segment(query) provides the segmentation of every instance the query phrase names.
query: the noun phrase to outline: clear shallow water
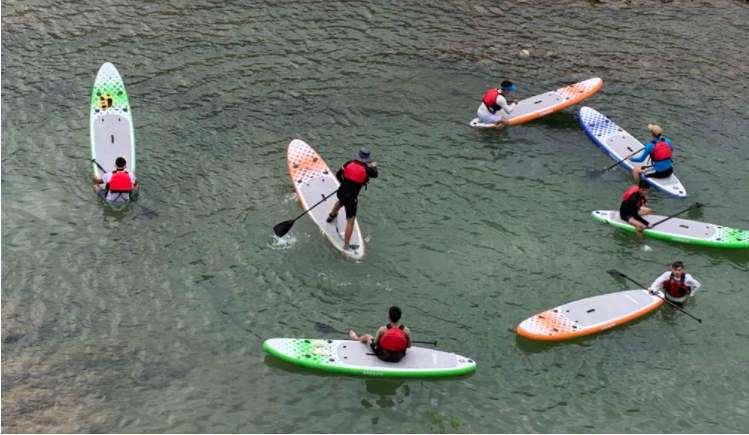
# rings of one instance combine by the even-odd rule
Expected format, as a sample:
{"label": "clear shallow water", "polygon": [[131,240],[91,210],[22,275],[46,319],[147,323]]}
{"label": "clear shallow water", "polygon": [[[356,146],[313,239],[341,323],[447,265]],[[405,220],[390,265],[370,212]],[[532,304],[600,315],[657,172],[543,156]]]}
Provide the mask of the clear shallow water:
{"label": "clear shallow water", "polygon": [[[646,123],[658,122],[677,146],[678,173],[691,195],[683,202],[655,192],[650,201],[659,212],[677,212],[696,200],[710,205],[688,217],[749,230],[746,145],[749,7],[741,2],[608,3],[565,1],[552,4],[439,2],[370,4],[343,2],[198,2],[85,4],[43,0],[4,4],[2,22],[2,431],[111,432],[425,432],[431,421],[428,411],[459,416],[475,432],[739,432],[749,427],[748,325],[744,314],[749,254],[652,241],[653,252],[640,251],[632,236],[593,221],[590,210],[616,207],[631,178],[620,169],[591,182],[585,173],[612,163],[581,131],[573,108],[500,133],[468,128],[482,93],[508,76],[519,86],[519,99],[594,76],[603,77],[604,87],[586,102],[640,138],[647,137]],[[264,355],[263,339],[282,336],[314,336],[313,323],[321,321],[343,330],[374,331],[392,304],[400,305],[414,334],[479,361],[476,374],[461,379],[388,381],[325,375],[289,366]],[[299,220],[285,245],[277,246],[271,226],[300,214],[285,165],[285,147],[293,137],[308,141],[334,167],[365,145],[372,150],[382,174],[361,197],[360,220],[368,244],[363,262],[349,262],[330,247],[309,219]],[[513,330],[523,318],[567,301],[633,287],[604,273],[614,267],[646,284],[678,258],[705,286],[687,308],[705,321],[701,325],[665,307],[642,320],[584,340],[548,345],[521,340]],[[142,204],[160,215],[150,220],[137,205],[122,213],[109,211],[94,199],[89,183],[88,101],[96,71],[104,61],[113,61],[125,79],[134,114]]]}

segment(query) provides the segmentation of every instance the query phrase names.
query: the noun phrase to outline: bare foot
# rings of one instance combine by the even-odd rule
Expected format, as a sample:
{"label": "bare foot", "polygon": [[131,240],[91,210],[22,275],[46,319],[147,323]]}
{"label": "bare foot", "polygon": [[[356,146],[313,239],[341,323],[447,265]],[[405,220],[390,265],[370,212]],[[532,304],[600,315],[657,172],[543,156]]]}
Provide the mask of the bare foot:
{"label": "bare foot", "polygon": [[349,336],[353,339],[358,341],[359,338],[353,330],[352,329],[349,333]]}

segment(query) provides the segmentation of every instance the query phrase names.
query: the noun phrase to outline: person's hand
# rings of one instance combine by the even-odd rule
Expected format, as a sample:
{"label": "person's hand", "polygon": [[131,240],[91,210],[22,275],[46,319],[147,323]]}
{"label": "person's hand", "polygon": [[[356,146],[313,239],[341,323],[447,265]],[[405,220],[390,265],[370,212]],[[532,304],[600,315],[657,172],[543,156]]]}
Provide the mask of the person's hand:
{"label": "person's hand", "polygon": [[95,174],[92,175],[92,180],[95,181],[99,180],[98,179],[97,175]]}
{"label": "person's hand", "polygon": [[631,159],[633,155],[631,154],[630,154],[624,158],[626,159],[624,160],[629,160]]}
{"label": "person's hand", "polygon": [[513,104],[518,104],[519,100],[518,99],[514,99],[513,102]]}
{"label": "person's hand", "polygon": [[654,294],[655,292],[651,289],[653,288],[648,288],[647,290],[650,294]]}
{"label": "person's hand", "polygon": [[653,228],[653,224],[648,224],[647,228]]}
{"label": "person's hand", "polygon": [[377,167],[377,166],[376,162],[372,162],[372,167]]}

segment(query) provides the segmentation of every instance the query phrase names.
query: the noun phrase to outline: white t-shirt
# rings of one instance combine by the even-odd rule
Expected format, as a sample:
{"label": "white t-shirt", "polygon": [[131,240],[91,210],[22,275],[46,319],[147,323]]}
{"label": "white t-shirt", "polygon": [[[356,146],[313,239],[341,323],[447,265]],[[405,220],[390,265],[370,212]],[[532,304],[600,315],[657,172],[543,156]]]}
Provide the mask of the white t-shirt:
{"label": "white t-shirt", "polygon": [[[127,202],[130,198],[130,194],[126,192],[124,193],[107,191],[106,201],[117,202]],[[113,175],[111,171],[102,176],[105,186],[110,182]],[[135,185],[137,179],[135,175],[131,173],[128,173],[132,184]]]}
{"label": "white t-shirt", "polygon": [[[499,94],[496,99],[496,103],[502,110],[508,114],[512,112],[516,106],[515,102],[508,105],[508,104],[505,98],[502,94]],[[485,103],[482,102],[478,110],[478,112],[482,114],[487,115],[491,114]],[[499,109],[497,112],[499,113]]]}
{"label": "white t-shirt", "polygon": [[[689,274],[685,274],[684,284],[690,288],[690,294],[681,298],[677,298],[667,295],[668,299],[674,301],[679,302],[683,302],[689,296],[694,296],[698,289],[700,288],[701,284],[697,281]],[[655,291],[663,291],[662,286],[665,281],[669,280],[672,272],[671,271],[667,271],[656,279],[651,285],[650,288]]]}

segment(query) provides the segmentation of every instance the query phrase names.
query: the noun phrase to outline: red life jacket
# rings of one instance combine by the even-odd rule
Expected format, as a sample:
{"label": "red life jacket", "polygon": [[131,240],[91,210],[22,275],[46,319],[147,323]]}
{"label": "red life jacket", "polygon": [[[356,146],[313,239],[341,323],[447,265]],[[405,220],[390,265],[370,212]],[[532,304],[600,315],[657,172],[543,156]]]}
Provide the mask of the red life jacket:
{"label": "red life jacket", "polygon": [[360,184],[365,184],[367,180],[367,176],[366,165],[358,161],[353,161],[347,165],[344,169],[343,176],[347,179]]}
{"label": "red life jacket", "polygon": [[[629,199],[631,195],[639,191],[639,186],[633,186],[624,193],[622,197],[623,201],[625,201]],[[642,198],[638,201],[637,206],[638,208],[645,204],[648,200],[646,198]]]}
{"label": "red life jacket", "polygon": [[499,89],[491,89],[486,92],[482,100],[487,107],[491,113],[494,113],[501,107],[497,105],[496,100],[501,93]]}
{"label": "red life jacket", "polygon": [[657,161],[669,160],[672,156],[672,149],[664,139],[658,139],[654,144],[654,148],[651,154],[652,160]]}
{"label": "red life jacket", "polygon": [[401,351],[407,349],[408,340],[404,331],[404,327],[402,324],[397,328],[393,328],[389,323],[387,326],[387,332],[380,338],[379,346],[384,349],[390,351]]}
{"label": "red life jacket", "polygon": [[686,296],[690,294],[691,292],[690,288],[685,284],[686,273],[683,273],[680,279],[675,279],[674,275],[672,272],[669,279],[663,283],[663,287],[667,294],[673,297],[677,298],[681,298]]}
{"label": "red life jacket", "polygon": [[109,191],[117,193],[131,193],[133,185],[128,172],[124,171],[114,171],[110,180],[108,186]]}

